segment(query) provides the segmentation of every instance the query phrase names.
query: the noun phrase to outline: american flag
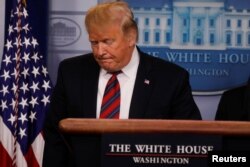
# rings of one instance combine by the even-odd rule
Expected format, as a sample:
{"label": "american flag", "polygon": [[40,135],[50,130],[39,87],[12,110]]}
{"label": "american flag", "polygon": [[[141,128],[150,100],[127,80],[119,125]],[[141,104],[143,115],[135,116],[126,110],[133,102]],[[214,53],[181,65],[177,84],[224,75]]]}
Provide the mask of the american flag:
{"label": "american flag", "polygon": [[52,89],[52,85],[48,75],[44,57],[39,52],[39,45],[37,39],[32,34],[32,29],[29,23],[29,15],[24,3],[18,0],[14,0],[8,30],[4,47],[0,73],[0,167],[41,167],[42,163],[44,144],[44,139],[42,133],[44,119],[50,103],[50,97]]}

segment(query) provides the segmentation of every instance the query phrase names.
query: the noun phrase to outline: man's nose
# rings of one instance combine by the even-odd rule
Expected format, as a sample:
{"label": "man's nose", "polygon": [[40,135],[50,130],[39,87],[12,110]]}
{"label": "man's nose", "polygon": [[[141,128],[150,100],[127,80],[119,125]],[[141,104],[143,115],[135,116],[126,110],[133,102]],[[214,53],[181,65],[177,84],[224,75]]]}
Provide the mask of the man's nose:
{"label": "man's nose", "polygon": [[103,55],[104,53],[105,55],[105,45],[103,43],[99,43],[98,46],[98,51],[97,51],[99,56]]}

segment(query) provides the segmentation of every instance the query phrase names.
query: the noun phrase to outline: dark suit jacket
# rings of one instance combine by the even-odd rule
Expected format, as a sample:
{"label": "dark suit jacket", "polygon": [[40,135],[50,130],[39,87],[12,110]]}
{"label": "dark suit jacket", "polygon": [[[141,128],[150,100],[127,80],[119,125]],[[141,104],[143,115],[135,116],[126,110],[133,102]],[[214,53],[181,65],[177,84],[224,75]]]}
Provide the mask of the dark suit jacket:
{"label": "dark suit jacket", "polygon": [[225,120],[244,121],[249,121],[250,119],[250,83],[249,81],[248,85],[243,86],[232,89],[225,92],[223,94],[219,103],[215,119],[218,120]]}
{"label": "dark suit jacket", "polygon": [[[98,82],[100,68],[94,59],[92,54],[76,57],[65,60],[61,63],[59,67],[57,83],[54,89],[51,104],[51,109],[47,118],[44,131],[45,137],[44,166],[46,167],[83,166],[84,163],[86,167],[100,167],[100,138],[94,135],[82,136],[73,135],[69,136],[61,134],[58,129],[58,123],[61,119],[69,117],[78,118],[96,118],[96,109]],[[148,119],[194,119],[201,120],[201,115],[193,99],[189,82],[189,77],[187,71],[173,64],[153,57],[139,51],[140,56],[140,60],[129,112],[129,118]],[[145,79],[150,81],[149,85],[145,83]]]}
{"label": "dark suit jacket", "polygon": [[[238,121],[250,121],[250,83],[249,81],[248,85],[243,86],[232,89],[225,92],[223,94],[220,101],[216,115],[215,120],[219,120]],[[223,150],[236,151],[249,151],[250,149],[250,137],[248,136],[224,136],[223,139]]]}

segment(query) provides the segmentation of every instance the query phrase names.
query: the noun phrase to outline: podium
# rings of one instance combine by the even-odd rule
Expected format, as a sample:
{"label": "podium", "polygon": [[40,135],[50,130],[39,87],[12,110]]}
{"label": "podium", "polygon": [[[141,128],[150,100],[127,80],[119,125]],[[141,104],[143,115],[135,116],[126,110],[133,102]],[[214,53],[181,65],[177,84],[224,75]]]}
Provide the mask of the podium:
{"label": "podium", "polygon": [[149,167],[162,166],[176,166],[181,165],[181,163],[186,163],[185,166],[195,167],[198,166],[207,166],[209,159],[208,153],[211,151],[222,151],[226,152],[235,151],[250,151],[250,122],[236,121],[205,121],[183,120],[160,120],[138,119],[117,120],[103,119],[88,119],[69,118],[62,120],[59,124],[60,129],[64,134],[71,135],[95,135],[102,136],[101,149],[101,167],[112,166],[133,167],[134,166],[138,167],[145,166]]}

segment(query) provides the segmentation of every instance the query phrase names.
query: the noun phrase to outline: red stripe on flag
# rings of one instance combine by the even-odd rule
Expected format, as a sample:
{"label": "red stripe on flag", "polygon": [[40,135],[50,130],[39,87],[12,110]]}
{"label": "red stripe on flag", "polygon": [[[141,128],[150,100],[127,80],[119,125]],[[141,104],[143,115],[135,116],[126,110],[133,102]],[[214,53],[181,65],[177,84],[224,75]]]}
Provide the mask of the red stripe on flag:
{"label": "red stripe on flag", "polygon": [[32,147],[30,146],[28,151],[26,155],[25,156],[25,157],[27,164],[28,167],[40,167],[34,154]]}
{"label": "red stripe on flag", "polygon": [[0,145],[0,167],[12,167],[12,159],[11,158],[3,146],[1,142]]}

